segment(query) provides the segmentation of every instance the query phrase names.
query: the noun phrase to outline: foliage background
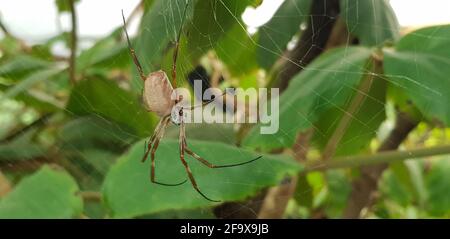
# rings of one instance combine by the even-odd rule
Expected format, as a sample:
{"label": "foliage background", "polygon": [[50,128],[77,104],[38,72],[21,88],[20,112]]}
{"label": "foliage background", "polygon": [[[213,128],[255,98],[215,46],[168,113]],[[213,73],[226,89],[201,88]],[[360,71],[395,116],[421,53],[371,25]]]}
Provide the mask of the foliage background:
{"label": "foliage background", "polygon": [[[286,0],[271,19],[254,34],[248,33],[240,16],[247,6],[259,6],[259,0],[190,0],[181,40],[178,67],[178,84],[189,87],[196,78],[218,87],[279,87],[282,92],[280,99],[280,131],[272,135],[259,135],[259,125],[191,125],[187,128],[188,144],[199,154],[216,164],[245,161],[262,153],[264,159],[241,167],[222,169],[208,169],[192,159],[188,159],[200,187],[206,194],[225,202],[213,204],[199,196],[189,184],[169,188],[151,184],[149,180],[149,165],[140,163],[145,140],[152,132],[158,117],[144,110],[140,98],[142,84],[130,57],[121,27],[84,49],[79,46],[77,31],[61,32],[42,43],[30,45],[13,35],[2,20],[1,28],[4,36],[0,42],[0,218],[342,218],[448,218],[450,214],[450,129],[450,57],[450,25],[432,26],[414,31],[401,29],[388,1],[311,0]],[[132,40],[146,72],[171,69],[174,40],[181,23],[184,0],[148,0],[137,6],[135,12],[142,12],[138,33]],[[186,177],[177,152],[177,127],[171,126],[157,153],[157,177],[165,182],[180,181]],[[78,1],[55,0],[59,13],[67,13],[77,22],[75,7]],[[71,50],[70,56],[61,56],[52,51],[54,45],[61,43]],[[138,14],[130,12],[130,18],[137,18]]]}

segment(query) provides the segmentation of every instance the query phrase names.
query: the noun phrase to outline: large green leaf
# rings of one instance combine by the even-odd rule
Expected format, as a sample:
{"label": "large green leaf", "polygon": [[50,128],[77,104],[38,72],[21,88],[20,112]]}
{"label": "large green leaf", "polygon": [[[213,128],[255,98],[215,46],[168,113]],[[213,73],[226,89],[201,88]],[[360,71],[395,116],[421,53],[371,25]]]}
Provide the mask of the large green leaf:
{"label": "large green leaf", "polygon": [[0,161],[25,160],[26,160],[46,155],[46,148],[33,141],[33,137],[35,136],[37,129],[32,129],[20,135],[11,141],[5,142],[0,144]]}
{"label": "large green leaf", "polygon": [[11,79],[16,81],[23,77],[31,72],[41,69],[49,68],[51,65],[51,63],[47,61],[35,57],[24,55],[20,55],[6,61],[2,61],[0,65],[0,77]]}
{"label": "large green leaf", "polygon": [[428,119],[436,119],[441,121],[447,125],[450,125],[450,95],[447,93],[450,88],[450,59],[448,54],[447,45],[450,44],[450,25],[422,29],[409,34],[400,40],[395,50],[385,49],[384,54],[384,70],[386,75],[390,80],[391,85],[395,88],[402,91],[417,107]]}
{"label": "large green leaf", "polygon": [[50,80],[53,77],[62,71],[59,69],[44,69],[33,73],[26,77],[18,83],[8,88],[2,98],[12,98],[22,93],[27,90],[28,90],[36,84],[42,81]]}
{"label": "large green leaf", "polygon": [[365,70],[365,66],[371,54],[371,50],[363,47],[349,47],[332,50],[322,55],[301,72],[293,78],[287,90],[282,93],[279,100],[280,104],[279,109],[279,130],[273,134],[260,134],[261,124],[254,127],[243,141],[244,145],[251,147],[258,147],[262,150],[268,150],[281,147],[291,146],[294,142],[295,136],[299,131],[312,127],[322,113],[332,108],[345,111],[342,107],[347,101],[349,96],[354,94],[362,76],[366,74]]}
{"label": "large green leaf", "polygon": [[[194,14],[191,27],[189,30],[188,43],[188,47],[190,50],[190,55],[194,61],[203,54],[207,52],[208,49],[214,49],[219,39],[230,34],[229,31],[233,26],[239,26],[239,22],[242,24],[241,16],[246,7],[254,3],[256,0],[231,0],[209,1],[202,0],[197,3],[194,10]],[[239,38],[234,40],[239,41]]]}
{"label": "large green leaf", "polygon": [[81,198],[75,194],[79,191],[76,183],[70,175],[63,171],[44,166],[36,173],[24,179],[17,184],[12,192],[11,192],[0,201],[0,218],[72,218],[81,214],[83,203]]}
{"label": "large green leaf", "polygon": [[20,93],[15,97],[16,100],[24,102],[28,107],[32,107],[37,110],[41,112],[55,112],[61,110],[63,107],[63,103],[57,98],[53,95],[47,93],[41,90],[35,89],[27,89],[27,90]]}
{"label": "large green leaf", "polygon": [[381,196],[382,194],[384,199],[385,197],[387,202],[394,202],[399,205],[405,207],[413,202],[414,196],[409,190],[408,186],[402,183],[400,178],[391,170],[387,170],[382,176],[380,183],[380,188]]}
{"label": "large green leaf", "polygon": [[95,79],[90,79],[79,82],[73,90],[66,108],[68,112],[79,116],[90,115],[97,115],[117,124],[120,130],[139,136],[146,136],[151,133],[150,131],[153,125],[153,119],[149,113],[145,111],[143,107],[139,103],[136,96],[131,93],[124,90],[117,86],[115,82],[97,78]]}
{"label": "large green leaf", "polygon": [[341,171],[334,170],[326,172],[327,182],[327,189],[328,189],[324,206],[324,210],[326,211],[328,217],[333,218],[340,218],[347,204],[348,198],[352,190],[352,186],[350,182],[346,177],[345,172]]}
{"label": "large green leaf", "polygon": [[[325,147],[339,125],[343,117],[349,117],[350,121],[341,139],[337,145],[335,155],[347,155],[362,151],[368,147],[373,137],[375,136],[380,125],[385,119],[386,80],[378,76],[382,74],[380,67],[375,67],[373,62],[366,70],[377,75],[367,74],[360,84],[370,85],[367,91],[360,90],[357,85],[352,95],[347,92],[336,92],[336,96],[343,93],[343,97],[347,97],[346,103],[341,108],[332,107],[324,113],[315,126],[314,142],[318,143],[321,148]],[[362,97],[362,101],[355,111],[350,116],[348,110],[358,94]],[[324,99],[323,104],[327,104],[328,99]]]}
{"label": "large green leaf", "polygon": [[[104,200],[113,217],[123,218],[132,217],[173,209],[186,209],[212,205],[214,204],[200,196],[193,188],[189,182],[180,186],[172,187],[157,185],[150,182],[149,173],[150,159],[143,165],[140,161],[143,154],[144,142],[142,141],[133,146],[129,152],[121,157],[111,169],[105,180],[103,190]],[[292,160],[270,155],[265,155],[260,159],[250,164],[230,168],[212,169],[205,166],[191,157],[185,156],[201,191],[212,198],[225,201],[234,200],[241,200],[256,193],[265,187],[277,184],[288,174],[292,175],[299,171],[301,167]],[[161,143],[156,154],[156,177],[158,181],[169,183],[181,182],[188,177],[180,159],[177,140],[167,139]],[[257,157],[254,153],[220,143],[201,141],[188,140],[189,145],[193,151],[213,163],[219,165],[242,162]]]}
{"label": "large green leaf", "polygon": [[[55,3],[59,12],[61,13],[66,12],[70,12],[70,1],[66,0],[55,0]],[[80,1],[81,0],[74,0],[74,3],[76,3]]]}
{"label": "large green leaf", "polygon": [[292,38],[300,29],[300,24],[306,20],[310,11],[311,0],[285,0],[283,3],[274,15],[271,20],[259,28],[259,37],[258,42],[259,46],[257,49],[257,61],[262,67],[269,68],[279,57],[286,49],[288,43]]}
{"label": "large green leaf", "polygon": [[109,70],[112,68],[118,68],[123,67],[129,64],[129,56],[127,44],[124,42],[118,43],[118,37],[122,30],[122,28],[117,29],[113,33],[106,37],[100,40],[93,46],[88,49],[83,51],[77,59],[77,70],[86,70],[86,68],[91,67],[99,69],[105,69]]}
{"label": "large green leaf", "polygon": [[[68,122],[59,130],[58,135],[60,147],[68,150],[72,149],[75,151],[88,148],[98,148],[111,149],[111,151],[117,150],[123,148],[131,143],[135,138],[115,125],[100,117],[90,116],[85,117],[80,117]],[[110,148],[113,144],[114,148]]]}
{"label": "large green leaf", "polygon": [[251,36],[249,36],[246,30],[242,28],[240,24],[235,24],[235,26],[228,31],[226,35],[222,39],[217,42],[215,50],[218,56],[218,58],[226,64],[228,69],[233,75],[238,76],[244,76],[251,70],[256,68],[256,45],[254,41]]}
{"label": "large green leaf", "polygon": [[379,45],[386,41],[391,40],[391,41],[396,40],[399,36],[399,25],[395,14],[388,1],[386,0],[369,0],[365,1],[341,0],[341,16],[347,24],[348,30],[360,40],[362,44],[371,46],[375,45]]}
{"label": "large green leaf", "polygon": [[[146,12],[142,19],[139,31],[139,34],[136,40],[135,49],[144,71],[147,74],[158,69],[157,62],[162,56],[170,41],[175,42],[181,23],[185,6],[185,1],[175,0],[159,0],[151,4],[151,7]],[[185,24],[190,21],[196,0],[189,0],[189,5],[187,9]],[[140,89],[142,84],[134,66],[133,69],[133,87],[136,89]]]}
{"label": "large green leaf", "polygon": [[[235,144],[235,139],[236,137],[233,125],[231,124],[220,124],[198,123],[194,123],[192,124],[186,124],[186,131],[190,139],[202,140],[206,141],[221,142],[227,144]],[[165,137],[169,138],[178,139],[179,135],[179,129],[176,127],[169,127],[165,133]]]}

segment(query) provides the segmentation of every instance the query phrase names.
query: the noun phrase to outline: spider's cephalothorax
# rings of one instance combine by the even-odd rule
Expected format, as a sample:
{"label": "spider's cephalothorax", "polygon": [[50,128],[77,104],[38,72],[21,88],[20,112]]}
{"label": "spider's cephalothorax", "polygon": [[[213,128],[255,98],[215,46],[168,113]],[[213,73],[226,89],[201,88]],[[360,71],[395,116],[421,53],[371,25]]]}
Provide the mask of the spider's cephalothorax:
{"label": "spider's cephalothorax", "polygon": [[[208,167],[213,168],[233,167],[249,163],[261,158],[261,156],[246,162],[235,164],[225,165],[219,166],[212,164],[198,155],[188,148],[185,132],[184,110],[191,110],[195,107],[185,107],[178,104],[184,99],[180,96],[175,95],[175,100],[171,98],[174,91],[173,86],[176,86],[176,62],[181,31],[181,26],[175,47],[173,58],[172,77],[172,82],[174,85],[171,84],[165,72],[161,70],[151,73],[147,76],[145,76],[139,61],[131,44],[125,25],[125,18],[122,11],[123,22],[129,49],[140,76],[144,83],[143,96],[143,101],[148,111],[154,112],[161,118],[155,130],[148,143],[142,161],[144,162],[148,157],[149,152],[151,159],[150,178],[152,183],[168,186],[176,186],[184,183],[188,180],[178,183],[172,184],[162,183],[155,180],[155,153],[159,145],[161,139],[167,126],[171,122],[180,127],[179,142],[180,158],[190,181],[195,190],[202,196],[209,201],[220,202],[209,198],[199,190],[198,186],[185,159],[185,152]],[[184,10],[182,22],[184,22],[188,1]],[[213,102],[214,100],[198,105],[201,106]]]}
{"label": "spider's cephalothorax", "polygon": [[175,125],[179,125],[183,122],[184,122],[186,116],[182,106],[174,106],[172,110],[170,118],[172,123]]}

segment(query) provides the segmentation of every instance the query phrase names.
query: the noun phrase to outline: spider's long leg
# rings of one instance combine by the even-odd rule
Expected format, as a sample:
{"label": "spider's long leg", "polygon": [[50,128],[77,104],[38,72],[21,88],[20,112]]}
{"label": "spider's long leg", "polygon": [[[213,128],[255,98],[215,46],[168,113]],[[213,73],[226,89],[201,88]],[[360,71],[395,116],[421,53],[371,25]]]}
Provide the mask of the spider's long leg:
{"label": "spider's long leg", "polygon": [[176,88],[177,84],[176,77],[176,64],[179,50],[179,46],[182,30],[183,26],[186,16],[187,9],[189,4],[189,1],[186,1],[186,4],[183,13],[182,19],[180,25],[179,31],[178,32],[177,39],[175,43],[175,49],[173,55],[172,75],[172,82],[171,82],[173,87]]}
{"label": "spider's long leg", "polygon": [[259,156],[251,160],[245,162],[233,164],[225,165],[215,165],[204,159],[195,153],[187,147],[187,144],[185,140],[184,142],[185,146],[184,147],[185,152],[187,153],[205,165],[210,168],[220,168],[233,167],[247,164],[255,161],[261,158],[263,157],[261,156]]}
{"label": "spider's long leg", "polygon": [[144,155],[141,161],[144,162],[145,162],[148,157],[148,155],[157,136],[160,133],[162,124],[168,117],[163,117],[165,118],[161,118],[156,127],[153,134],[150,139],[146,144],[147,146],[145,149]]}
{"label": "spider's long leg", "polygon": [[146,78],[141,65],[138,59],[134,49],[131,44],[131,42],[129,38],[129,36],[126,29],[126,23],[123,11],[122,9],[123,27],[123,28],[125,32],[128,45],[129,50],[133,58],[134,63],[136,66],[140,76],[143,81],[147,80],[146,79]]}
{"label": "spider's long leg", "polygon": [[211,199],[201,192],[197,185],[197,184],[189,166],[186,161],[184,156],[185,148],[185,143],[184,145],[185,139],[185,134],[184,123],[182,119],[180,129],[179,143],[180,157],[180,158],[185,168],[192,185],[197,192],[203,197],[207,200],[214,202],[219,202],[221,201]]}
{"label": "spider's long leg", "polygon": [[165,130],[165,129],[170,121],[170,118],[168,117],[166,118],[164,118],[164,122],[161,125],[161,129],[159,133],[155,139],[153,146],[151,150],[151,182],[157,184],[165,186],[177,186],[185,183],[186,181],[187,183],[187,179],[179,183],[172,184],[157,182],[155,179],[155,153],[159,145],[159,143],[164,134]]}
{"label": "spider's long leg", "polygon": [[183,107],[183,108],[188,110],[192,110],[198,107],[202,107],[207,105],[215,101],[217,98],[222,97],[227,93],[226,92],[222,93],[219,97],[216,97],[210,100],[208,100],[200,104],[189,107]]}

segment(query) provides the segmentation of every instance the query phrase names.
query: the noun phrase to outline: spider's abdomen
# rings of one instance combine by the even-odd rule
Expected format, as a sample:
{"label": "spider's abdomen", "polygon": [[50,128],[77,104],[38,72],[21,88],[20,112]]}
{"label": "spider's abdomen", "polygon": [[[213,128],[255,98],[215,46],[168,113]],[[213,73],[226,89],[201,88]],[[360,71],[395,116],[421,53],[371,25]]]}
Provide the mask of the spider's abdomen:
{"label": "spider's abdomen", "polygon": [[165,72],[160,70],[161,71],[152,72],[147,78],[144,83],[143,97],[143,101],[147,109],[148,110],[156,113],[161,117],[165,116],[170,115],[174,102],[171,97],[173,90],[172,85],[171,85]]}

